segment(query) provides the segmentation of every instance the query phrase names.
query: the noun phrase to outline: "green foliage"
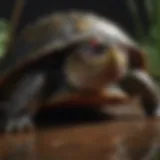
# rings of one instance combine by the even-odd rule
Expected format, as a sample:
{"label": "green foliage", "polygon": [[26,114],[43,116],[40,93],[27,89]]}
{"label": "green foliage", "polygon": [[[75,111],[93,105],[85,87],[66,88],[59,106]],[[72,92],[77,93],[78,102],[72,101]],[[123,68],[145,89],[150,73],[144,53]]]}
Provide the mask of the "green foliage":
{"label": "green foliage", "polygon": [[10,26],[7,21],[3,20],[5,19],[0,19],[0,57],[2,57],[4,55],[7,41],[8,41],[8,35],[10,27]]}
{"label": "green foliage", "polygon": [[145,36],[144,35],[143,30],[143,26],[139,16],[139,12],[138,7],[135,1],[136,0],[127,0],[128,4],[128,5],[133,16],[133,20],[135,21],[135,25],[137,33],[137,35],[140,45],[145,49],[147,54],[148,52],[150,70],[153,75],[158,76],[160,75],[160,1],[158,0],[144,0],[144,5],[146,9],[147,14],[149,18],[150,24],[149,34]]}

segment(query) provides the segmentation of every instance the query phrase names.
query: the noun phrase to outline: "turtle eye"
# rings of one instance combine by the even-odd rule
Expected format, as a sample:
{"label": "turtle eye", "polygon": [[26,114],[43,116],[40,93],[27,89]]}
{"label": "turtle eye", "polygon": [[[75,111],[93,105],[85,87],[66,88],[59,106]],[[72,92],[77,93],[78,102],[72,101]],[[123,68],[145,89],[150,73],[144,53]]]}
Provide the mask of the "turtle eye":
{"label": "turtle eye", "polygon": [[92,41],[89,41],[89,43],[84,44],[80,47],[80,51],[82,54],[91,55],[91,56],[93,55],[97,56],[95,55],[99,56],[97,55],[103,55],[105,52],[107,48],[102,44],[94,40],[90,40]]}

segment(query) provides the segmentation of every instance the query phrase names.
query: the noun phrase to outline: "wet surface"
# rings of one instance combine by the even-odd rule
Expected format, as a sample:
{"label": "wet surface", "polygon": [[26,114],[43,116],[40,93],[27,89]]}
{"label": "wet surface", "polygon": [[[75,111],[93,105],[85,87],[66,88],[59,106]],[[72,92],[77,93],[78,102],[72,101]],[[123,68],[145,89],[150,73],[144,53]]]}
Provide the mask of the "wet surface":
{"label": "wet surface", "polygon": [[[86,160],[90,159],[95,160],[152,160],[151,158],[155,152],[159,150],[160,144],[160,118],[152,119],[145,119],[141,109],[137,104],[132,104],[132,103],[126,106],[121,106],[108,108],[104,108],[103,111],[99,112],[95,109],[78,108],[74,109],[54,109],[52,112],[48,111],[49,113],[42,111],[43,114],[38,117],[39,120],[45,119],[49,120],[43,124],[50,122],[51,124],[46,127],[38,125],[36,129],[32,132],[24,134],[12,134],[14,135],[4,134],[0,134],[0,160],[54,160]],[[112,116],[109,116],[105,113],[112,113]]]}
{"label": "wet surface", "polygon": [[55,108],[51,110],[48,107],[47,111],[42,110],[35,119],[37,128],[32,132],[24,134],[0,134],[0,160],[71,160],[86,160],[90,159],[95,160],[155,160],[151,157],[157,152],[160,152],[160,117],[153,119],[148,119],[144,117],[143,111],[138,102],[135,100],[126,105],[108,106],[101,108],[92,108],[88,106],[72,108],[64,107],[66,108]]}
{"label": "wet surface", "polygon": [[74,159],[79,160],[81,159],[86,160],[90,159],[95,160],[99,159],[106,160],[132,160],[137,160],[142,159],[149,156],[156,148],[160,144],[159,129],[159,120],[137,120],[128,122],[122,121],[116,122],[103,122],[95,124],[78,125],[73,127],[68,127],[52,128],[35,130],[34,132],[26,134],[8,135],[0,135],[0,159],[5,160],[43,160],[47,159],[48,160],[54,159],[59,160],[72,160]]}

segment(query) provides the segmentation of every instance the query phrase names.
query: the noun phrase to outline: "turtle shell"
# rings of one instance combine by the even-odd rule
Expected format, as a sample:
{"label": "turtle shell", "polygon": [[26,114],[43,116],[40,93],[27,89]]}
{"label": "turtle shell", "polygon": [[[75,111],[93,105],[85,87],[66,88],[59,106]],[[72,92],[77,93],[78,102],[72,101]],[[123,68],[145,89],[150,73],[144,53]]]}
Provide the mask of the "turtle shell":
{"label": "turtle shell", "polygon": [[98,15],[92,13],[88,13],[77,11],[68,11],[64,12],[55,13],[40,19],[30,25],[27,26],[21,31],[19,36],[17,36],[13,52],[3,57],[0,69],[1,83],[5,77],[14,71],[22,68],[28,63],[33,63],[39,59],[49,54],[53,54],[55,50],[60,50],[65,48],[74,43],[88,39],[94,37],[104,43],[110,46],[112,45],[116,45],[120,44],[132,48],[136,48],[137,44],[121,29],[117,25],[106,19]]}

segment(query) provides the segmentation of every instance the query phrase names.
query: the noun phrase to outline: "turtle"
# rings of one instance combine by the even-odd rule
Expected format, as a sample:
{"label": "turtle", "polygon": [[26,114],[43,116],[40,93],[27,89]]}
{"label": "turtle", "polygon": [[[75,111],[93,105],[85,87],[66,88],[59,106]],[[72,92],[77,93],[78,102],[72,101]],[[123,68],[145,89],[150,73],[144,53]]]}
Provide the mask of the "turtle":
{"label": "turtle", "polygon": [[[71,10],[69,11],[60,11],[42,17],[34,22],[27,25],[20,33],[16,35],[14,46],[10,54],[6,54],[3,58],[0,64],[0,126],[3,131],[11,131],[16,130],[20,131],[31,126],[32,126],[32,118],[42,106],[61,104],[73,104],[77,103],[98,104],[101,106],[108,103],[114,103],[116,99],[119,104],[137,95],[139,96],[146,116],[154,116],[156,108],[159,105],[158,100],[157,88],[148,71],[146,54],[142,50],[138,44],[119,26],[115,23],[102,16],[92,12],[76,11]],[[108,88],[116,84],[126,94],[112,94]]]}

